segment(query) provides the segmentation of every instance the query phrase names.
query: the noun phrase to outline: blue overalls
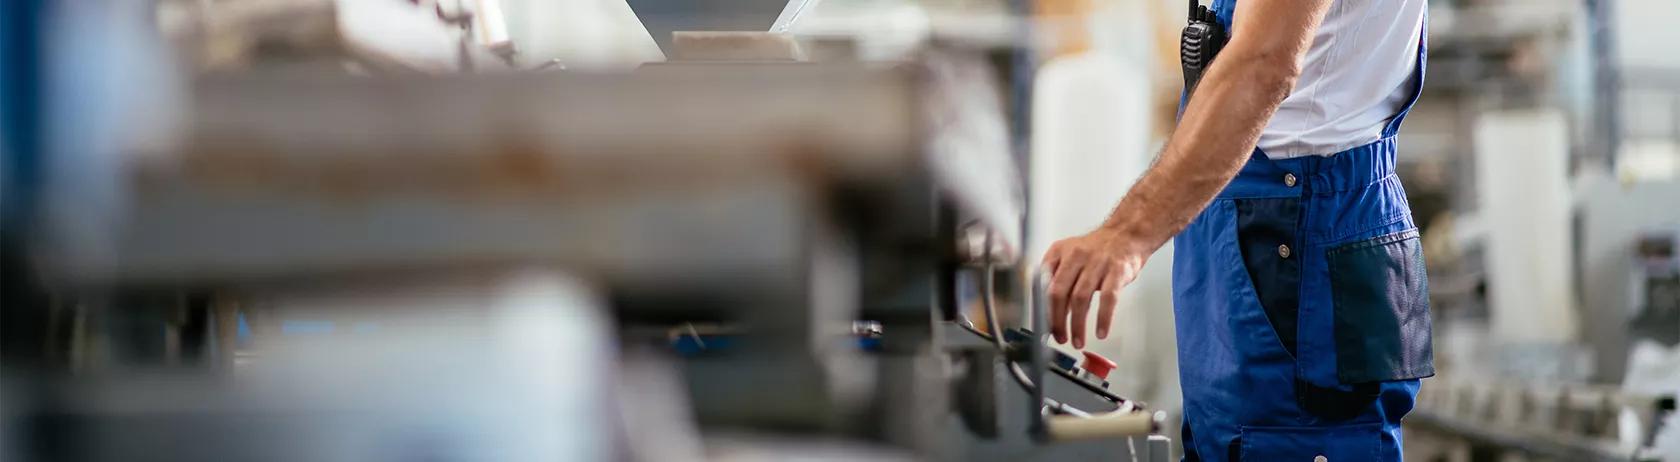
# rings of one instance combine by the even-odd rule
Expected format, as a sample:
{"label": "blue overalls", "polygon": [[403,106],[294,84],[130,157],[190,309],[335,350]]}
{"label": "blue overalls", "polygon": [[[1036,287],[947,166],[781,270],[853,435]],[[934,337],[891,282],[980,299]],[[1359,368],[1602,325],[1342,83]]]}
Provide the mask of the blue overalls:
{"label": "blue overalls", "polygon": [[[1420,44],[1412,98],[1385,127],[1379,141],[1332,155],[1273,160],[1257,149],[1237,176],[1175,240],[1173,286],[1184,409],[1183,442],[1187,461],[1281,461],[1356,462],[1401,460],[1400,420],[1413,408],[1421,378],[1434,375],[1427,287],[1419,237],[1396,171],[1396,132],[1421,91],[1426,44]],[[1213,7],[1228,28],[1235,0],[1216,0]]]}

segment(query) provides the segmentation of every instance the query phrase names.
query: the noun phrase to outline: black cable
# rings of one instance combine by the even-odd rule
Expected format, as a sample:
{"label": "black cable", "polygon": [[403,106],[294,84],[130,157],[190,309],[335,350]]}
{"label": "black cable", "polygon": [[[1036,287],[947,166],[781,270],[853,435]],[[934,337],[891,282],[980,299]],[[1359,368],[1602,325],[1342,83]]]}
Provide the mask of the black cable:
{"label": "black cable", "polygon": [[988,228],[983,243],[984,247],[983,256],[985,260],[984,272],[982,276],[982,300],[989,331],[999,352],[1003,355],[1012,377],[1023,390],[1029,394],[1033,394],[1036,386],[1020,367],[1018,363],[1011,358],[1002,337],[996,312],[995,295],[995,270],[992,260],[992,241],[993,233]]}
{"label": "black cable", "polygon": [[1034,391],[1035,386],[1031,380],[1020,367],[1018,363],[1009,357],[1009,353],[1002,339],[1000,330],[997,324],[998,317],[996,313],[994,280],[995,272],[993,265],[989,261],[989,249],[990,233],[987,234],[988,250],[987,254],[988,262],[985,267],[985,272],[982,278],[983,302],[988,325],[988,330],[992,332],[994,343],[1004,358],[1009,367],[1012,377],[1022,388],[1026,392],[1030,394]]}
{"label": "black cable", "polygon": [[984,271],[982,275],[982,301],[988,329],[992,336],[992,340],[999,351],[1007,354],[1007,349],[1001,334],[1001,330],[998,325],[998,318],[995,307],[994,298],[995,291],[994,282],[995,269],[991,260],[992,238],[992,232],[988,229],[983,240],[984,250],[982,255],[985,260]]}

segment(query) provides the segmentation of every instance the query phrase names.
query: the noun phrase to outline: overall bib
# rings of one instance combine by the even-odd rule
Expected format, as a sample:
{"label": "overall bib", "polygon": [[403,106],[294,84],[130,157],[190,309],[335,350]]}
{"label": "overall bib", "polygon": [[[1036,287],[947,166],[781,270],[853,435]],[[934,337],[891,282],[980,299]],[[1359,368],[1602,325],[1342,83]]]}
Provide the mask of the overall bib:
{"label": "overall bib", "polygon": [[[1245,461],[1356,462],[1401,460],[1400,420],[1413,408],[1421,379],[1434,375],[1427,284],[1419,237],[1396,171],[1396,132],[1421,91],[1426,42],[1420,44],[1410,100],[1386,125],[1378,141],[1331,155],[1273,160],[1257,149],[1237,176],[1174,241],[1173,294],[1184,406],[1182,437],[1187,461]],[[1213,5],[1221,22],[1230,27],[1235,0],[1216,0]]]}

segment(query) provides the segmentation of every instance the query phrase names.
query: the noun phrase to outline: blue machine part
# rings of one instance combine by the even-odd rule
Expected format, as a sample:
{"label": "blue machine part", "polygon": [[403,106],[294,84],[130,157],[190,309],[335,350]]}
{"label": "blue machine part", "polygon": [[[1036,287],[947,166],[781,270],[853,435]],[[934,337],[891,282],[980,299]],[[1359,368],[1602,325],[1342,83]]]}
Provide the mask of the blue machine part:
{"label": "blue machine part", "polygon": [[1078,359],[1059,350],[1052,350],[1054,353],[1053,364],[1065,370],[1074,371],[1078,363]]}

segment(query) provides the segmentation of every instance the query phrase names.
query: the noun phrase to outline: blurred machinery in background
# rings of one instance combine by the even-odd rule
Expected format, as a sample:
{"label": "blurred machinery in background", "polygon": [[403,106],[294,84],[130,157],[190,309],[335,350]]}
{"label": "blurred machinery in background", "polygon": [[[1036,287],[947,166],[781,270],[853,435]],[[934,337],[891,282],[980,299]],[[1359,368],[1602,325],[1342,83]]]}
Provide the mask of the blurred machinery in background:
{"label": "blurred machinery in background", "polygon": [[[47,83],[34,107],[15,106],[19,80],[6,81],[5,372],[0,390],[0,456],[8,460],[781,460],[1168,460],[1162,412],[1109,391],[1111,361],[1054,354],[1044,343],[1036,280],[1020,271],[1024,199],[1001,89],[990,64],[958,46],[927,46],[907,62],[812,62],[788,36],[762,33],[679,34],[665,49],[677,60],[614,74],[560,72],[565,63],[527,61],[499,18],[499,2],[305,1],[160,2],[156,7],[33,4],[36,36],[10,35],[5,62]],[[970,320],[959,304],[983,303],[985,320]],[[40,123],[21,132],[13,122],[39,114]]]}
{"label": "blurred machinery in background", "polygon": [[1656,43],[1674,43],[1674,31],[1651,22],[1680,14],[1672,2],[1638,0],[1538,1],[1458,0],[1431,2],[1431,40],[1427,90],[1415,123],[1407,126],[1401,161],[1410,201],[1426,232],[1440,376],[1426,383],[1417,412],[1408,418],[1408,459],[1455,461],[1494,460],[1655,460],[1652,443],[1675,408],[1674,362],[1680,319],[1665,316],[1664,307],[1680,302],[1668,288],[1671,241],[1680,224],[1680,169],[1680,104],[1680,62]]}

